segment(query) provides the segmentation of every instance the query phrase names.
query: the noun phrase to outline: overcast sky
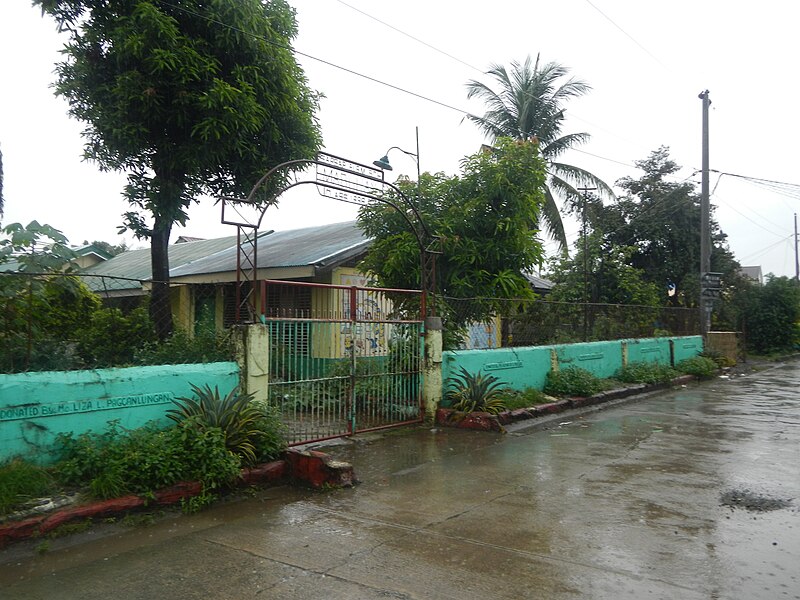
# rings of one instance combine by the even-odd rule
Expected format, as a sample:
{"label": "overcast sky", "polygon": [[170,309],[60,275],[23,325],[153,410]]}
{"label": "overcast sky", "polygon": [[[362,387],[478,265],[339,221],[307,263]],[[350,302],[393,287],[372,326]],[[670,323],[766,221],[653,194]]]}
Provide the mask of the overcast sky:
{"label": "overcast sky", "polygon": [[[639,0],[561,0],[557,2],[498,0],[489,3],[458,0],[383,2],[360,0],[289,0],[297,10],[300,33],[294,45],[312,87],[325,94],[319,115],[326,151],[369,164],[393,145],[415,152],[415,127],[419,127],[421,170],[457,173],[460,159],[478,149],[484,138],[463,116],[465,112],[482,114],[482,104],[466,99],[465,82],[480,77],[490,64],[524,60],[527,54],[563,64],[594,88],[586,97],[569,102],[564,133],[589,132],[591,141],[564,157],[564,161],[587,169],[611,183],[624,176],[639,176],[632,163],[665,144],[685,177],[698,182],[701,159],[701,90],[710,89],[710,164],[717,171],[798,185],[778,189],[737,177],[711,174],[712,206],[734,253],[742,265],[761,265],[765,273],[794,276],[793,216],[800,203],[796,143],[800,136],[797,77],[799,4],[782,0],[767,0],[756,3],[737,0],[650,2]],[[0,146],[4,157],[5,223],[38,220],[62,229],[73,244],[97,239],[120,243],[116,230],[127,207],[121,197],[124,175],[99,172],[93,164],[82,162],[81,124],[68,117],[66,103],[52,95],[53,69],[65,37],[26,0],[3,0],[0,6]],[[267,213],[263,228],[283,229],[354,219],[354,207],[317,197],[310,185],[284,197],[279,207]],[[209,238],[236,233],[230,226],[220,225],[220,210],[208,198],[190,211],[190,223],[173,233]],[[417,175],[414,160],[393,152],[394,174]],[[577,238],[577,224],[568,224],[571,242]],[[425,97],[409,95],[374,79]]]}

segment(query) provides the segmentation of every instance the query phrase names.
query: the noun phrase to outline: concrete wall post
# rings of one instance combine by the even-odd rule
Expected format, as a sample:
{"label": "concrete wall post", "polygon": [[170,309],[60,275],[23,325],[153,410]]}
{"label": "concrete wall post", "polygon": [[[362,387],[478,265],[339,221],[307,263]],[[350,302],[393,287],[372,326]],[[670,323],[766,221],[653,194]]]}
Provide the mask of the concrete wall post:
{"label": "concrete wall post", "polygon": [[425,322],[423,381],[423,402],[425,423],[431,423],[435,421],[436,412],[442,399],[443,389],[442,366],[443,357],[442,352],[442,322],[441,317],[426,317]]}
{"label": "concrete wall post", "polygon": [[241,371],[241,385],[244,392],[253,394],[256,401],[268,402],[268,393],[269,371],[270,360],[269,353],[270,339],[268,327],[260,324],[238,326],[238,332],[236,348],[237,361]]}

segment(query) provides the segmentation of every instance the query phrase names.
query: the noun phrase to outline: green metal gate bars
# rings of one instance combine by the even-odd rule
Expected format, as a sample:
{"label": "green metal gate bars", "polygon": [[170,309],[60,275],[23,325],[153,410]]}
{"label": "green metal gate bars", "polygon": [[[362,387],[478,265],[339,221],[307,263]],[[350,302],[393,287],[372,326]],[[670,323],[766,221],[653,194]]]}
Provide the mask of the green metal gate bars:
{"label": "green metal gate bars", "polygon": [[294,445],[422,421],[422,387],[424,296],[418,291],[279,281],[263,281],[261,289],[261,315],[270,332],[269,357],[269,400],[280,412],[289,431],[289,444]]}

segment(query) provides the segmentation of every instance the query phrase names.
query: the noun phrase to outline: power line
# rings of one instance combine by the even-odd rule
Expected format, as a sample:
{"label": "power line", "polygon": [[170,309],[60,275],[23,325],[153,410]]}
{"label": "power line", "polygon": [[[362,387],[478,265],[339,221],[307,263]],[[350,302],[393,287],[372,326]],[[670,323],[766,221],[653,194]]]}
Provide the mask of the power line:
{"label": "power line", "polygon": [[772,244],[743,257],[742,260],[747,260],[758,256],[762,256],[780,245],[789,242],[794,236],[794,232],[788,236]]}
{"label": "power line", "polygon": [[[368,13],[341,0],[336,0],[337,2],[366,17],[420,44],[485,76],[485,71],[407,32]],[[574,119],[581,121],[593,127],[601,130],[623,141],[635,145],[639,145],[632,141],[620,136],[614,132],[603,127],[591,121],[589,121],[573,113],[570,113]],[[526,93],[529,98],[535,98],[532,94]],[[610,159],[604,159],[614,161]]]}
{"label": "power line", "polygon": [[748,176],[726,172],[715,171],[719,173],[717,184],[718,185],[723,176],[727,176],[741,179],[759,187],[765,188],[774,193],[794,199],[800,199],[800,184],[779,181]]}
{"label": "power line", "polygon": [[302,52],[291,47],[238,28],[226,23],[188,9],[184,7],[175,5],[168,2],[163,3],[168,6],[196,17],[205,19],[212,23],[265,42],[275,47],[280,48],[358,77],[383,86],[454,111],[462,115],[473,116],[470,112],[424,95],[359,72],[315,56]]}
{"label": "power line", "polygon": [[[470,112],[447,103],[365,74],[307,53],[302,52],[291,47],[241,29],[203,14],[191,10],[165,1],[164,4],[172,8],[199,18],[202,18],[221,27],[261,40],[273,46],[290,52],[385,87],[456,112],[463,116],[478,117]],[[341,0],[337,0],[342,4],[375,20],[455,60],[483,73],[478,69],[461,60],[422,41],[364,12],[349,5]],[[629,167],[637,168],[636,165],[601,156],[587,151],[574,148],[570,149],[599,159]]]}
{"label": "power line", "polygon": [[336,0],[337,2],[366,17],[420,44],[461,64],[482,74],[484,73],[482,70],[466,62],[459,58],[428,43],[368,13],[341,0]]}
{"label": "power line", "polygon": [[[751,223],[756,226],[771,234],[782,238],[786,234],[782,233],[778,233],[760,224],[753,219],[753,217],[749,217],[729,203],[722,199],[718,195],[714,195],[714,198],[724,203],[727,207],[746,219]],[[754,215],[775,226],[780,228],[780,226],[774,223],[754,212]]]}
{"label": "power line", "polygon": [[663,68],[669,72],[669,68],[665,65],[653,54],[612,19],[589,0],[585,0],[587,4],[588,4],[604,17],[608,21],[655,61]]}

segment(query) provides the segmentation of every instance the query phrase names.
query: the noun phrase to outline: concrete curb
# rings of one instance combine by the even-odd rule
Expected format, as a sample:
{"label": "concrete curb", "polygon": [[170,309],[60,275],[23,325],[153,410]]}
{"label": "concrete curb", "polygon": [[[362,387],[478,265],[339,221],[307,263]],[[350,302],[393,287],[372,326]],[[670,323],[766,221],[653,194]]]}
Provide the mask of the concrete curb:
{"label": "concrete curb", "polygon": [[[132,495],[75,506],[63,507],[52,512],[5,523],[0,526],[0,548],[17,541],[43,536],[61,526],[71,522],[120,514],[150,506],[166,506],[178,503],[184,499],[199,495],[202,491],[201,482],[180,482],[172,486],[156,491],[153,498]],[[286,482],[318,489],[350,487],[358,483],[352,466],[348,463],[331,460],[324,452],[287,450],[283,459],[243,469],[237,482],[238,487],[253,485],[275,485]]]}
{"label": "concrete curb", "polygon": [[682,385],[698,379],[691,375],[682,375],[666,383],[649,385],[645,384],[635,384],[628,387],[603,392],[587,397],[573,397],[550,403],[537,405],[533,407],[512,410],[493,415],[483,412],[476,412],[465,414],[449,408],[441,408],[436,411],[436,426],[449,427],[482,431],[494,431],[506,433],[506,426],[533,419],[537,419],[551,415],[562,413],[569,410],[590,407],[642,394],[647,392],[656,391]]}

